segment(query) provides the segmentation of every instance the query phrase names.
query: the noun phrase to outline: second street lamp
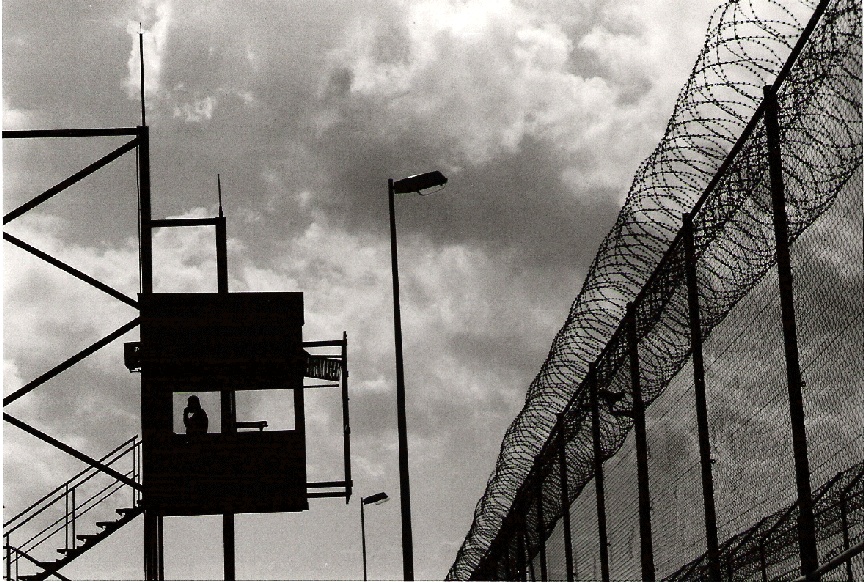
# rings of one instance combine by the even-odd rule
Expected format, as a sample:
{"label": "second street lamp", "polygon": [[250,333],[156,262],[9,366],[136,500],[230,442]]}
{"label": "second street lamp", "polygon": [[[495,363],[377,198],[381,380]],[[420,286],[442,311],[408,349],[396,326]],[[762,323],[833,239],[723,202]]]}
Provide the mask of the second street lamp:
{"label": "second street lamp", "polygon": [[405,399],[405,388],[403,364],[401,318],[399,295],[396,227],[394,198],[396,194],[405,194],[433,187],[443,187],[448,179],[440,172],[434,171],[428,173],[411,176],[398,181],[388,180],[389,209],[391,238],[391,255],[394,307],[394,325],[397,383],[397,409],[400,485],[400,497],[402,521],[403,580],[414,580],[413,565],[413,539],[411,525],[410,496]]}
{"label": "second street lamp", "polygon": [[361,509],[361,538],[362,546],[363,568],[363,580],[367,581],[367,566],[366,553],[365,530],[365,521],[364,506],[370,504],[378,505],[386,502],[389,498],[386,493],[382,492],[366,497],[361,497],[361,501],[360,505]]}

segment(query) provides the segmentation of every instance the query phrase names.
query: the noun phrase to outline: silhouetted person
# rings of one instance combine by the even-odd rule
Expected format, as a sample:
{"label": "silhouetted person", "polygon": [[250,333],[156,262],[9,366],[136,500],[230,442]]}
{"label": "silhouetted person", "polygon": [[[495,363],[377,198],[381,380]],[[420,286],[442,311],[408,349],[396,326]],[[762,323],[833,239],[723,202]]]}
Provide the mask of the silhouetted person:
{"label": "silhouetted person", "polygon": [[188,404],[184,411],[184,415],[183,419],[186,430],[186,434],[206,434],[208,430],[208,418],[206,413],[201,406],[199,398],[194,395],[188,398]]}

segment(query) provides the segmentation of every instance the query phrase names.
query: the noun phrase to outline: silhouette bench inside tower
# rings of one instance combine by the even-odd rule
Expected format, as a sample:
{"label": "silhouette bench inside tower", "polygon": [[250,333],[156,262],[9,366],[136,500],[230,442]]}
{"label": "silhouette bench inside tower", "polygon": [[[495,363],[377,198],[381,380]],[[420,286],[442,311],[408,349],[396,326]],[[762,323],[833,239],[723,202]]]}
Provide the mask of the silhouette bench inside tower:
{"label": "silhouette bench inside tower", "polygon": [[[145,506],[166,515],[192,515],[296,511],[308,509],[306,485],[305,421],[303,403],[303,378],[307,360],[302,341],[303,310],[302,293],[240,293],[232,294],[140,294],[141,337],[140,346],[126,349],[126,362],[131,353],[142,376],[143,482]],[[175,434],[174,395],[220,392],[239,392],[247,390],[292,390],[294,409],[293,430],[264,430],[269,421],[243,421],[224,426],[237,412],[226,415],[217,409],[208,408],[210,432],[203,434]],[[214,425],[221,426],[221,432],[214,432]]]}

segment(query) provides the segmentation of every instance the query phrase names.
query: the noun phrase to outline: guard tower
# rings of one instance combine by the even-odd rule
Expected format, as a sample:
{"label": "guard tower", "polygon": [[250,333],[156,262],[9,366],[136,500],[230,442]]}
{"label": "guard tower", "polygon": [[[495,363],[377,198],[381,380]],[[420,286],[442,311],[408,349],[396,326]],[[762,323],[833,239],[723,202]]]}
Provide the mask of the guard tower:
{"label": "guard tower", "polygon": [[[3,138],[81,138],[131,136],[131,140],[3,216],[5,225],[130,152],[136,152],[140,289],[138,301],[4,231],[3,239],[139,311],[140,315],[5,397],[4,408],[140,325],[140,341],[124,344],[125,367],[141,374],[141,453],[136,435],[98,460],[4,412],[5,421],[89,465],[91,473],[82,472],[14,518],[15,526],[4,532],[6,579],[13,579],[13,562],[17,579],[41,580],[60,575],[58,571],[143,513],[145,579],[164,579],[163,516],[222,515],[226,579],[234,580],[234,515],[238,513],[293,512],[308,510],[310,498],[344,498],[347,505],[352,493],[348,399],[347,334],[336,340],[303,341],[303,293],[228,293],[226,223],[220,197],[218,218],[151,218],[150,133],[145,120],[143,38],[139,33],[141,53],[141,126],[131,127],[3,131]],[[218,293],[186,294],[153,292],[153,230],[188,226],[215,226]],[[341,387],[344,475],[331,481],[307,482],[304,390]],[[105,489],[86,500],[89,509],[108,498],[123,484],[133,489],[132,507],[116,508],[119,520],[97,521],[98,534],[76,534],[76,514],[83,515],[75,494],[78,487],[98,473],[111,477],[119,486],[104,495]],[[273,391],[290,395],[293,401],[291,428],[268,430],[268,420],[237,419],[236,394],[246,391]],[[218,405],[210,410],[210,429],[191,435],[178,428],[177,394],[219,394]],[[13,546],[9,534],[64,499],[66,515],[27,540],[27,549]],[[57,549],[63,557],[52,562],[33,559],[28,552],[61,529],[43,533],[65,521],[65,547]],[[133,462],[132,472],[122,473],[111,466],[129,453]],[[40,571],[18,577],[18,564],[26,560]],[[314,378],[327,383],[304,384],[304,378]],[[65,486],[64,496],[53,496]]]}
{"label": "guard tower", "polygon": [[[147,508],[163,515],[194,515],[298,511],[307,510],[305,435],[303,388],[305,356],[302,346],[303,305],[300,293],[171,294],[140,295],[141,340],[138,352],[141,373],[143,456],[143,496]],[[248,390],[292,391],[294,404],[293,430],[267,431],[265,422],[230,422],[223,427],[220,433],[188,434],[174,432],[179,424],[176,393],[235,393]]]}
{"label": "guard tower", "polygon": [[[348,412],[347,336],[331,341],[303,342],[303,294],[298,292],[228,293],[226,220],[221,205],[221,182],[217,181],[219,192],[219,216],[212,218],[151,219],[148,150],[142,147],[140,212],[142,291],[137,299],[140,312],[140,341],[124,345],[124,360],[128,370],[141,373],[141,401],[145,579],[164,579],[163,518],[169,516],[223,515],[225,580],[235,579],[234,538],[234,515],[240,513],[293,512],[309,510],[309,498],[344,497],[348,504],[353,488],[350,466],[350,428]],[[215,226],[218,293],[153,293],[152,230],[187,226]],[[341,386],[344,448],[344,477],[336,481],[307,482],[304,389]],[[245,391],[291,392],[293,399],[293,428],[267,431],[268,420],[237,420],[236,394]],[[180,393],[201,395],[218,393],[220,429],[188,434],[178,416],[177,397]],[[335,347],[341,347],[341,354],[308,353]],[[304,385],[304,378],[327,380],[327,384]],[[214,425],[216,410],[210,410],[210,428]]]}

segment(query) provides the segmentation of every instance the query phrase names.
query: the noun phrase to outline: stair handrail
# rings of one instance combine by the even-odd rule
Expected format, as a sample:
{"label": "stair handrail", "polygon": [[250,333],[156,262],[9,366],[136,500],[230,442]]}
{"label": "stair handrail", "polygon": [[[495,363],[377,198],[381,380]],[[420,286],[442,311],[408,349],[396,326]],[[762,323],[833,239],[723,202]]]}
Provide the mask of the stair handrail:
{"label": "stair handrail", "polygon": [[[7,570],[14,564],[16,571],[21,557],[31,558],[25,551],[31,551],[66,528],[67,532],[65,544],[66,551],[70,549],[70,539],[68,531],[71,515],[72,532],[71,549],[75,550],[75,522],[77,518],[88,513],[103,501],[121,490],[126,483],[115,478],[106,485],[79,504],[75,503],[75,490],[103,472],[93,467],[87,467],[48,493],[6,522],[4,529],[4,537],[8,548],[16,550],[14,557],[7,551],[4,557],[8,560]],[[140,478],[140,449],[142,444],[137,434],[119,445],[99,460],[110,467],[132,452],[133,468],[129,471],[117,474],[137,482]],[[11,544],[10,534],[65,499],[67,504],[65,512],[57,519],[16,547]],[[133,508],[137,502],[139,491],[133,490]],[[71,493],[73,506],[70,510],[67,502]],[[49,575],[54,573],[46,569]],[[10,524],[16,524],[9,529]]]}
{"label": "stair handrail", "polygon": [[[39,545],[61,530],[63,526],[58,524],[62,524],[68,515],[67,513],[48,525],[25,541],[20,543],[20,547],[31,550]],[[123,484],[115,480],[101,490],[82,502],[78,509],[84,508],[89,501],[113,487],[114,491],[104,496],[98,501],[76,514],[79,517],[86,514],[103,500],[109,497],[123,486]],[[43,537],[28,547],[28,545],[41,536]],[[56,526],[59,526],[51,531],[47,531]]]}
{"label": "stair handrail", "polygon": [[[91,478],[100,471],[92,467],[88,467],[54,489],[7,521],[3,527],[5,533],[10,533],[19,528],[52,505],[61,498],[59,497],[46,504],[44,508],[34,513],[24,521],[10,528],[10,525],[17,520],[21,519],[26,514],[48,498],[66,488],[77,479],[90,472],[91,475],[79,482],[76,486],[82,484]],[[99,461],[104,462],[110,457],[128,445],[132,444],[114,459],[107,463],[109,466],[133,450],[138,446],[138,435],[135,435],[102,457]]]}

